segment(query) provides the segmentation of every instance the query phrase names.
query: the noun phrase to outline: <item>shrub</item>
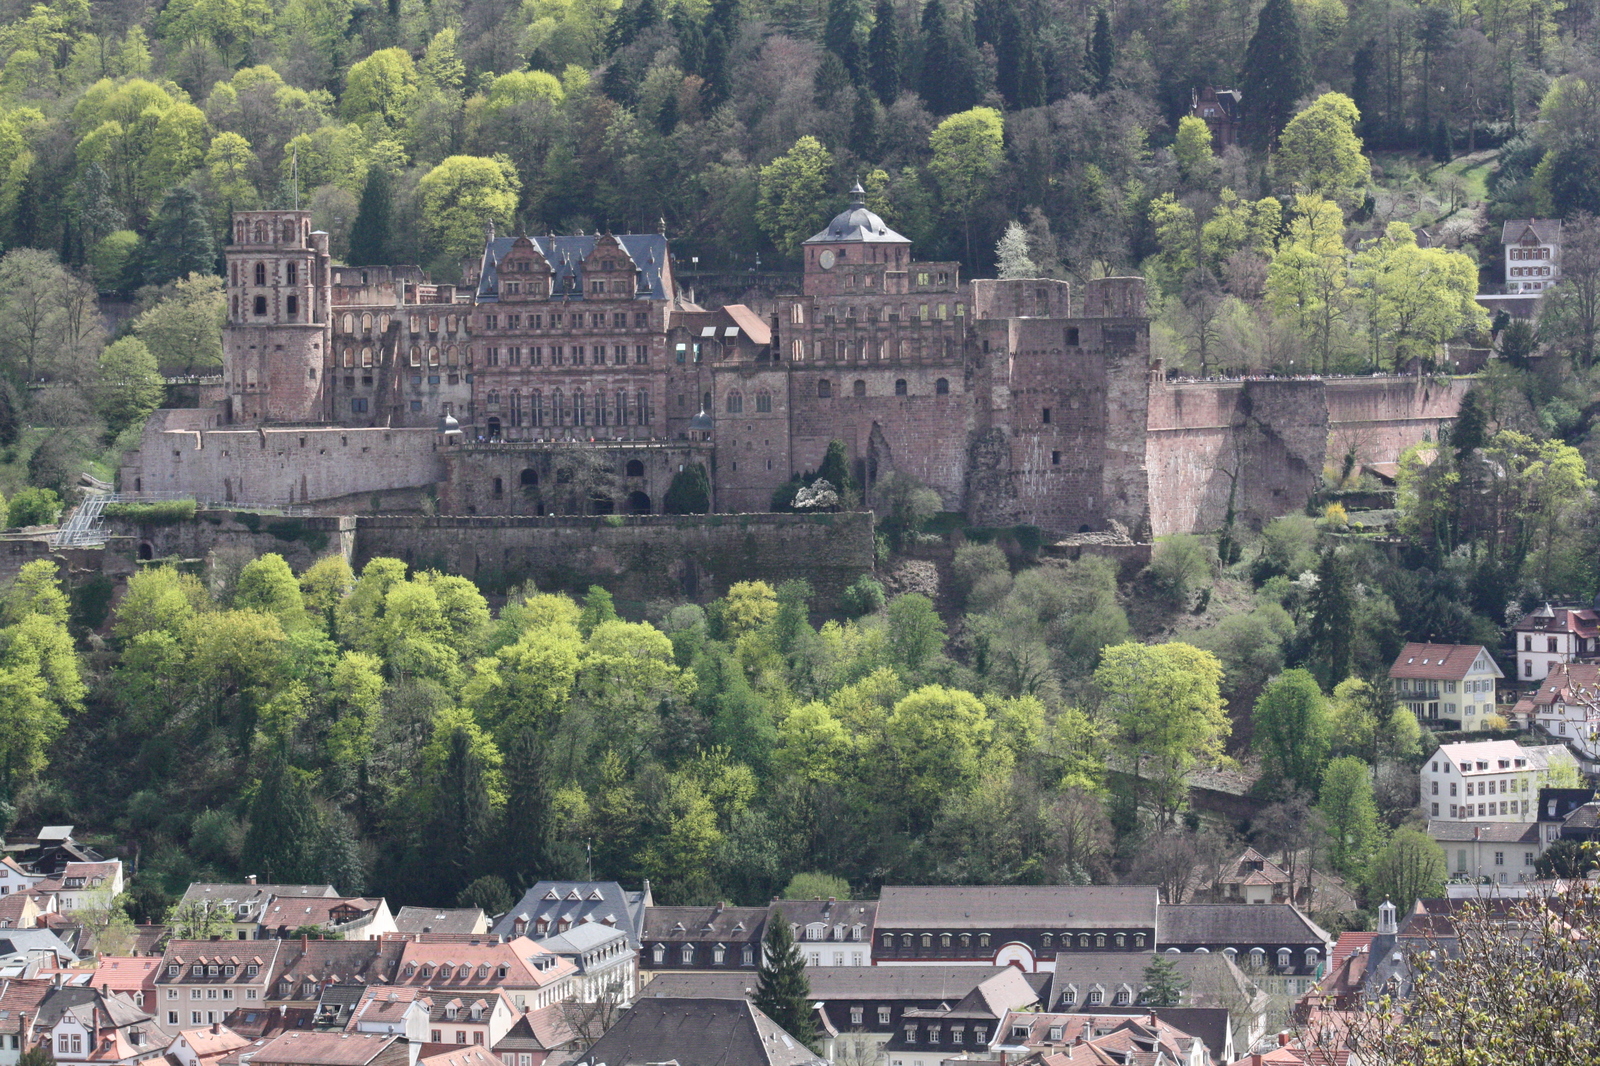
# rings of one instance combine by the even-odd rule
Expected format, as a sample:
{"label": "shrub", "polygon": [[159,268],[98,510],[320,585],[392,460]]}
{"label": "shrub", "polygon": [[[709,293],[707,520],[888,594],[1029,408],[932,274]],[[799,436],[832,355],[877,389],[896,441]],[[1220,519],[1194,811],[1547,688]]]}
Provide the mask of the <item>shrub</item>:
{"label": "shrub", "polygon": [[8,503],[8,522],[12,527],[50,524],[56,521],[62,511],[62,501],[55,491],[45,488],[30,487],[19,491]]}
{"label": "shrub", "polygon": [[995,545],[967,543],[958,548],[954,554],[952,565],[952,574],[956,595],[964,603],[981,581],[989,575],[1009,574],[1009,564],[1003,551]]}
{"label": "shrub", "polygon": [[886,597],[884,587],[869,575],[863,574],[845,590],[841,598],[842,605],[847,614],[853,617],[858,617],[876,612],[883,607]]}
{"label": "shrub", "polygon": [[124,519],[150,525],[171,525],[193,520],[197,509],[196,501],[192,499],[144,502],[113,503],[106,506],[104,513],[107,518]]}
{"label": "shrub", "polygon": [[1349,526],[1348,514],[1342,503],[1335,501],[1327,504],[1323,511],[1322,522],[1325,527],[1332,529],[1343,529]]}
{"label": "shrub", "polygon": [[1203,539],[1192,534],[1175,534],[1160,539],[1147,570],[1157,587],[1166,593],[1174,604],[1186,605],[1194,591],[1212,576],[1215,556]]}

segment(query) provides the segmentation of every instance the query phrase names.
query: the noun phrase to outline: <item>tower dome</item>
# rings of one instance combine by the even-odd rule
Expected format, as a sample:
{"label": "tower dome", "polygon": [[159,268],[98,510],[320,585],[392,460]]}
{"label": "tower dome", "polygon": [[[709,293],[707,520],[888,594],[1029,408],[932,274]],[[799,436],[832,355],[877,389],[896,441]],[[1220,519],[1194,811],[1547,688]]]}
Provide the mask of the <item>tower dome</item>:
{"label": "tower dome", "polygon": [[899,243],[910,244],[909,239],[890,229],[878,215],[866,207],[865,192],[858,181],[850,190],[851,202],[847,208],[833,218],[826,228],[805,242],[807,244],[848,242]]}

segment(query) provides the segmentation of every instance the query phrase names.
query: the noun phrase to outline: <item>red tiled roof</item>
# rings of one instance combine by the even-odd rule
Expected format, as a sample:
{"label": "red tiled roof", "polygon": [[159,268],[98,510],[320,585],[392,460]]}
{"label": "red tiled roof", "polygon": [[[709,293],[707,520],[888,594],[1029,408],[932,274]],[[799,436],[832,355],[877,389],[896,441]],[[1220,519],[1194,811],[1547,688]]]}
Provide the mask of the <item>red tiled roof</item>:
{"label": "red tiled roof", "polygon": [[1580,691],[1591,699],[1600,697],[1600,665],[1575,663],[1554,663],[1544,681],[1530,700],[1520,701],[1516,708],[1521,709],[1524,701],[1529,704],[1529,709],[1548,708],[1558,701],[1570,703],[1579,702],[1575,697]]}
{"label": "red tiled roof", "polygon": [[1465,677],[1479,654],[1487,654],[1482,645],[1407,643],[1389,670],[1389,677],[1396,679],[1434,679],[1461,680]]}
{"label": "red tiled roof", "polygon": [[1377,934],[1369,931],[1347,931],[1340,934],[1329,958],[1330,970],[1339,967],[1345,959],[1359,949],[1368,948]]}
{"label": "red tiled roof", "polygon": [[154,990],[155,985],[155,973],[161,963],[160,957],[142,956],[101,956],[90,980],[91,987],[104,990],[125,992]]}

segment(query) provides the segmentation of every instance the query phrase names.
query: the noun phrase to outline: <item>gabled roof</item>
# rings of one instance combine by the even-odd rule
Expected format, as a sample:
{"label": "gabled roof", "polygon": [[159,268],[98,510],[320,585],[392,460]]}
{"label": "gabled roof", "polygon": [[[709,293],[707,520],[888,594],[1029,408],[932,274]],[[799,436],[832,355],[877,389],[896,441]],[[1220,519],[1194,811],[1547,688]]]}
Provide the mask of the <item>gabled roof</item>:
{"label": "gabled roof", "polygon": [[[167,945],[155,978],[157,984],[193,984],[199,982],[210,984],[265,984],[272,976],[279,959],[285,957],[282,940],[229,941],[225,940],[170,940]],[[218,976],[196,975],[191,970],[196,963],[207,966],[215,963],[220,967]],[[168,970],[173,964],[180,967],[179,973],[169,976]],[[248,975],[247,970],[252,964],[258,968],[256,975]],[[228,977],[225,969],[230,965],[236,968],[234,974]]]}
{"label": "gabled roof", "polygon": [[[543,988],[555,983],[576,971],[573,963],[525,937],[517,937],[503,943],[496,943],[486,938],[482,942],[436,941],[405,942],[392,975],[394,981],[442,990],[469,990],[495,987],[518,988]],[[498,971],[501,966],[506,966],[507,976],[501,977]],[[450,966],[450,977],[444,977],[442,967]]]}
{"label": "gabled roof", "polygon": [[722,942],[727,943],[759,941],[763,934],[768,909],[760,907],[702,907],[651,907],[646,910],[643,940],[650,942]]}
{"label": "gabled roof", "polygon": [[500,1060],[483,1047],[470,1045],[453,1048],[447,1051],[420,1057],[417,1061],[417,1066],[503,1066]]}
{"label": "gabled roof", "polygon": [[1557,703],[1579,703],[1583,697],[1600,704],[1600,665],[1579,663],[1555,663],[1535,694],[1528,701],[1534,713],[1546,711]]}
{"label": "gabled roof", "polygon": [[[1143,973],[1156,956],[1156,952],[1079,952],[1058,954],[1046,1005],[1047,1009],[1059,1008],[1069,986],[1077,990],[1077,1004],[1082,1005],[1089,990],[1098,984],[1108,990],[1126,983],[1136,994],[1144,987]],[[1192,1006],[1203,1008],[1229,1007],[1237,1011],[1239,1002],[1247,1003],[1260,996],[1237,965],[1222,953],[1184,953],[1162,954],[1189,982],[1186,998]]]}
{"label": "gabled roof", "polygon": [[[258,1048],[249,1053],[249,1061],[257,1066],[268,1064],[284,1064],[288,1066],[368,1066],[375,1063],[385,1066],[407,1062],[408,1056],[406,1044],[397,1044],[398,1035],[313,1031],[290,1031],[268,1040]],[[390,1053],[397,1048],[398,1055]]]}
{"label": "gabled roof", "polygon": [[90,986],[111,991],[131,992],[154,989],[156,971],[161,963],[161,957],[145,956],[101,956],[91,976]]}
{"label": "gabled roof", "polygon": [[1170,945],[1330,945],[1334,939],[1291,904],[1224,904],[1164,904],[1161,908],[1158,949]]}
{"label": "gabled roof", "polygon": [[[584,297],[584,263],[594,251],[598,237],[591,235],[566,236],[493,237],[486,242],[476,294],[479,302],[498,302],[500,294],[499,266],[518,240],[528,240],[551,267],[552,302],[582,301]],[[636,299],[663,300],[668,298],[663,281],[663,267],[669,253],[667,239],[661,234],[621,234],[614,238],[632,261],[631,269],[611,276],[627,277],[634,270],[639,271]],[[608,293],[604,298],[613,299],[616,295]]]}
{"label": "gabled roof", "polygon": [[820,1066],[822,1060],[751,1004],[743,1000],[646,998],[638,1000],[602,1037],[577,1060],[577,1066],[642,1066],[672,1062],[680,1066]]}
{"label": "gabled roof", "polygon": [[38,952],[52,952],[62,961],[71,963],[77,956],[66,943],[51,929],[12,929],[0,930],[0,957]]}
{"label": "gabled roof", "polygon": [[339,923],[332,912],[347,907],[362,914],[370,914],[386,904],[382,898],[345,897],[273,897],[262,910],[258,920],[264,926],[289,929],[317,926],[331,928]]}
{"label": "gabled roof", "polygon": [[522,1012],[514,1024],[494,1047],[496,1051],[516,1050],[523,1051],[554,1050],[571,1044],[582,1036],[573,1026],[570,1012],[565,1004],[554,1004],[544,1008]]}
{"label": "gabled roof", "polygon": [[1538,243],[1559,243],[1562,232],[1562,221],[1558,219],[1512,219],[1504,222],[1502,229],[1502,245],[1518,243],[1530,237]]}
{"label": "gabled roof", "polygon": [[1007,928],[1120,929],[1154,929],[1160,889],[1153,886],[883,886],[875,919],[878,930],[922,929],[995,930]]}
{"label": "gabled roof", "polygon": [[1565,633],[1590,637],[1600,634],[1600,613],[1593,609],[1565,607],[1553,608],[1546,604],[1538,610],[1525,615],[1511,628],[1517,633]]}
{"label": "gabled roof", "polygon": [[21,1015],[35,1016],[44,1000],[54,991],[54,983],[48,980],[32,979],[0,978],[0,1033],[16,1032]]}
{"label": "gabled roof", "polygon": [[1490,843],[1538,845],[1540,830],[1537,822],[1522,823],[1514,822],[1438,820],[1429,820],[1427,831],[1429,837],[1439,843],[1461,843],[1478,841]]}
{"label": "gabled roof", "polygon": [[397,986],[379,986],[366,988],[359,1002],[351,1012],[346,1028],[353,1031],[362,1023],[394,1023],[403,1018],[408,1010],[420,1000],[424,1010],[430,1009],[431,1003],[425,990],[420,988]]}
{"label": "gabled roof", "polygon": [[387,965],[381,941],[286,940],[279,956],[280,965],[274,976],[276,980],[331,982],[345,984],[370,984],[382,979]]}
{"label": "gabled roof", "polygon": [[1504,676],[1487,650],[1480,645],[1407,643],[1389,670],[1389,676],[1395,679],[1462,680],[1468,675],[1481,654],[1487,662],[1488,670],[1497,678]]}
{"label": "gabled roof", "polygon": [[177,1035],[202,1059],[218,1057],[250,1043],[250,1039],[237,1033],[219,1023],[214,1026],[184,1030]]}

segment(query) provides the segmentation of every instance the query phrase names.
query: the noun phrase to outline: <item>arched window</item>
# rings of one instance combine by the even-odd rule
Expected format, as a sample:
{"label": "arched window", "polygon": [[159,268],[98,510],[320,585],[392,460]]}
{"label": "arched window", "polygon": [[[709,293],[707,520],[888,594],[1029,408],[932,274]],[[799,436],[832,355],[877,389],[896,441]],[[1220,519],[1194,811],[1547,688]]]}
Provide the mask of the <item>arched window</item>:
{"label": "arched window", "polygon": [[921,947],[926,948],[932,948],[932,934],[924,933],[921,936]]}
{"label": "arched window", "polygon": [[254,268],[254,276],[255,284],[259,286],[263,286],[267,284],[267,277],[266,264],[257,261]]}
{"label": "arched window", "polygon": [[728,413],[733,414],[742,413],[743,409],[743,400],[742,395],[739,391],[735,390],[727,393],[725,406]]}
{"label": "arched window", "polygon": [[1305,954],[1307,969],[1315,970],[1319,962],[1320,956],[1320,951],[1316,948],[1307,948]]}
{"label": "arched window", "polygon": [[343,351],[343,364],[345,368],[353,368],[354,364],[354,349],[350,347],[345,347]]}
{"label": "arched window", "polygon": [[904,396],[908,395],[908,387],[906,379],[897,379],[895,382],[894,391],[896,396]]}
{"label": "arched window", "polygon": [[296,238],[296,232],[297,228],[295,224],[292,220],[285,220],[282,225],[282,239],[283,243],[294,243]]}
{"label": "arched window", "polygon": [[1095,934],[1095,946],[1098,948],[1104,948],[1106,945],[1106,937],[1104,933]]}
{"label": "arched window", "polygon": [[938,378],[935,384],[935,395],[949,395],[949,381],[945,378]]}
{"label": "arched window", "polygon": [[866,382],[858,379],[852,383],[852,393],[854,397],[866,397]]}
{"label": "arched window", "polygon": [[990,934],[986,933],[980,933],[978,938],[979,942],[979,947],[986,948],[990,946]]}
{"label": "arched window", "polygon": [[1114,942],[1116,947],[1121,948],[1125,946],[1126,939],[1125,934],[1118,932],[1114,937]]}
{"label": "arched window", "polygon": [[1087,949],[1090,945],[1090,938],[1088,934],[1079,934],[1079,948]]}
{"label": "arched window", "polygon": [[246,224],[242,221],[238,221],[235,227],[235,242],[239,244],[246,244]]}
{"label": "arched window", "polygon": [[421,351],[420,347],[414,346],[410,348],[409,359],[410,365],[415,366],[421,366]]}
{"label": "arched window", "polygon": [[1289,948],[1281,948],[1277,953],[1277,966],[1280,971],[1288,970],[1291,966],[1292,962],[1292,954]]}
{"label": "arched window", "polygon": [[630,477],[643,477],[645,472],[643,462],[637,459],[632,459],[627,462],[625,468],[625,476]]}
{"label": "arched window", "polygon": [[939,938],[941,948],[949,948],[951,945],[951,934],[947,933],[942,933]]}
{"label": "arched window", "polygon": [[430,366],[437,366],[439,363],[439,348],[435,345],[430,345],[427,350],[427,361]]}
{"label": "arched window", "polygon": [[826,379],[819,379],[816,386],[818,398],[831,398],[831,383]]}
{"label": "arched window", "polygon": [[391,316],[386,313],[379,316],[378,323],[378,328],[380,332],[386,332],[391,322]]}
{"label": "arched window", "polygon": [[756,400],[756,411],[759,413],[770,413],[772,409],[772,399],[770,393],[763,390],[757,393]]}
{"label": "arched window", "polygon": [[912,947],[913,941],[913,936],[909,933],[904,933],[902,936],[901,948],[908,949]]}
{"label": "arched window", "polygon": [[361,328],[364,333],[370,333],[373,325],[373,317],[371,313],[362,313]]}
{"label": "arched window", "polygon": [[649,405],[649,394],[647,390],[639,390],[637,399],[638,421],[639,425],[649,425],[651,420],[651,413]]}
{"label": "arched window", "polygon": [[1053,935],[1050,933],[1043,933],[1041,939],[1041,946],[1046,948],[1053,947]]}
{"label": "arched window", "polygon": [[253,230],[253,235],[254,243],[263,244],[268,242],[266,222],[258,220],[254,225]]}
{"label": "arched window", "polygon": [[363,346],[361,350],[361,366],[365,368],[369,368],[373,365],[372,358],[372,348],[369,346]]}
{"label": "arched window", "polygon": [[1248,961],[1250,966],[1257,968],[1264,967],[1266,954],[1265,950],[1259,947],[1250,949]]}
{"label": "arched window", "polygon": [[418,333],[421,329],[421,316],[412,313],[409,317],[409,331],[413,333]]}
{"label": "arched window", "polygon": [[552,396],[552,425],[559,426],[565,425],[566,412],[563,393],[561,389],[555,389]]}
{"label": "arched window", "polygon": [[449,345],[446,349],[446,364],[449,366],[459,366],[459,353],[456,345]]}
{"label": "arched window", "polygon": [[497,407],[500,403],[498,390],[488,390],[486,397],[486,404],[491,407]]}
{"label": "arched window", "polygon": [[572,407],[573,411],[573,424],[577,426],[583,426],[587,424],[588,413],[585,406],[585,395],[582,389],[574,390]]}
{"label": "arched window", "polygon": [[524,488],[535,487],[539,486],[539,477],[537,471],[531,468],[525,468],[520,472],[519,479],[519,485]]}

